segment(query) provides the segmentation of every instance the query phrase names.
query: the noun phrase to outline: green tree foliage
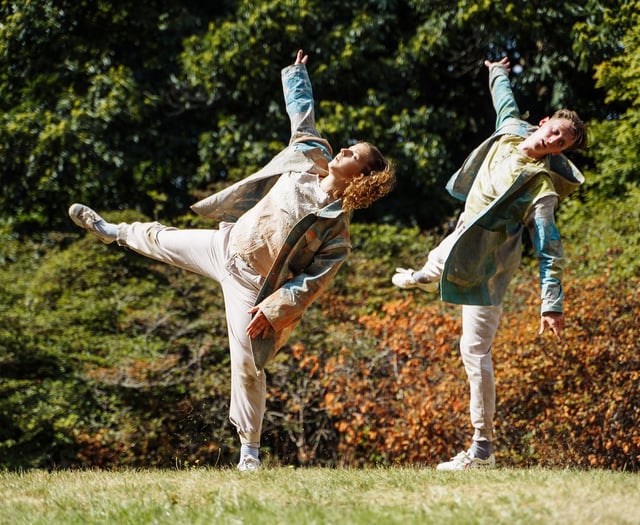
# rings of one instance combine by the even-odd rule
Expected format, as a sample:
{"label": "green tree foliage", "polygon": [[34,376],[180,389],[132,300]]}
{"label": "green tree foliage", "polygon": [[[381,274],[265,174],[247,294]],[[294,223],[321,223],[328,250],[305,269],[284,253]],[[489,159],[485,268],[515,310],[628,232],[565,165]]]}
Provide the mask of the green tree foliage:
{"label": "green tree foliage", "polygon": [[0,89],[2,113],[0,128],[0,153],[3,159],[0,200],[4,221],[10,221],[22,230],[60,225],[68,205],[75,199],[89,199],[111,209],[121,205],[155,211],[165,205],[183,207],[188,201],[183,177],[195,169],[195,145],[192,134],[199,121],[190,118],[183,105],[174,101],[171,80],[184,33],[197,31],[204,15],[224,12],[224,3],[196,16],[179,2],[134,2],[45,0],[41,2],[3,1],[1,9],[0,42]]}
{"label": "green tree foliage", "polygon": [[399,186],[391,197],[358,217],[426,227],[437,226],[456,206],[444,195],[443,184],[469,151],[493,129],[493,117],[482,60],[508,54],[514,64],[514,85],[522,106],[534,120],[565,104],[584,111],[584,117],[602,119],[608,112],[591,78],[593,65],[610,58],[618,49],[607,40],[620,34],[626,19],[612,15],[621,2],[527,2],[471,0],[444,2],[437,0],[224,1],[207,4],[179,1],[138,1],[3,0],[0,6],[0,147],[1,163],[0,220],[23,233],[70,226],[64,212],[71,201],[85,200],[107,209],[137,209],[151,216],[174,217],[199,195],[250,173],[286,143],[289,131],[280,93],[279,72],[300,47],[308,50],[321,130],[337,148],[365,138],[379,145],[398,165]]}
{"label": "green tree foliage", "polygon": [[597,65],[595,71],[596,85],[606,91],[607,115],[603,120],[592,122],[590,156],[595,167],[589,174],[589,184],[592,194],[601,198],[609,198],[624,194],[630,184],[637,186],[640,181],[640,152],[638,148],[640,141],[640,1],[627,2],[615,16],[620,21],[619,25],[626,29],[619,42],[619,47],[614,57]]}

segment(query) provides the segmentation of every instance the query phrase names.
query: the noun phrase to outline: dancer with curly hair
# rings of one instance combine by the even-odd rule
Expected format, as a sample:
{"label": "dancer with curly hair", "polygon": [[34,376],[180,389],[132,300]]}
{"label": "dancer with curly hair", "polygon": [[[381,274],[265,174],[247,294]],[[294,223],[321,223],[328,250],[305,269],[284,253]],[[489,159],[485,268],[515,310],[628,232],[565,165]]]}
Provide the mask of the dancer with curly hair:
{"label": "dancer with curly hair", "polygon": [[299,50],[294,64],[281,70],[286,107],[291,123],[290,144],[258,172],[193,205],[192,209],[200,215],[219,221],[218,229],[175,229],[156,222],[112,224],[106,221],[88,206],[75,203],[69,209],[69,215],[75,224],[93,233],[104,243],[115,242],[145,256],[215,279],[221,284],[225,303],[231,361],[230,419],[239,434],[241,449],[238,469],[248,471],[260,468],[259,449],[262,425],[266,407],[266,380],[263,368],[283,345],[307,309],[329,286],[351,249],[349,235],[350,211],[367,207],[393,189],[395,181],[394,168],[372,144],[361,142],[342,149],[333,157],[331,145],[316,130],[312,89],[306,66],[308,56]]}

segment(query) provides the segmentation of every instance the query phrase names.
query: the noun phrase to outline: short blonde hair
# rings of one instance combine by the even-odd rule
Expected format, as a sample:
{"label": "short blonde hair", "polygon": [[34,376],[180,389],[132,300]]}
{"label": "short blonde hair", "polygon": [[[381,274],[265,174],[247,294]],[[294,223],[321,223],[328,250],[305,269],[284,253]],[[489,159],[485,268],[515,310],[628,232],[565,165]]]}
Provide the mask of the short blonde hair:
{"label": "short blonde hair", "polygon": [[585,149],[587,146],[587,128],[585,123],[583,122],[575,111],[566,109],[558,109],[551,117],[551,119],[561,119],[569,121],[571,124],[574,135],[574,142],[568,149],[572,150]]}
{"label": "short blonde hair", "polygon": [[395,187],[395,169],[392,163],[386,159],[375,146],[367,142],[361,142],[368,150],[368,161],[367,166],[360,175],[356,176],[347,186],[342,196],[342,206],[345,211],[349,211],[366,208],[376,201],[390,192]]}

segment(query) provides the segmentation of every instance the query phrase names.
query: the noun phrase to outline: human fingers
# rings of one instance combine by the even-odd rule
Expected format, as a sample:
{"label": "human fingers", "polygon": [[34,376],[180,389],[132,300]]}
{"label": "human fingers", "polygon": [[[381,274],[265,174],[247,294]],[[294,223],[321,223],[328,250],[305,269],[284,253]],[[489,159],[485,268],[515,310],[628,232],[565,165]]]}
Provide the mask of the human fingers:
{"label": "human fingers", "polygon": [[486,60],[485,59],[484,64],[487,68],[491,68],[493,66],[502,66],[506,67],[507,70],[510,71],[510,63],[509,58],[505,56],[506,57],[504,57],[498,61],[492,62],[490,60]]}
{"label": "human fingers", "polygon": [[271,328],[271,325],[269,321],[266,317],[260,310],[258,306],[253,306],[249,311],[249,313],[254,313],[256,314],[251,320],[246,329],[246,333],[252,338],[256,338],[262,335],[262,338],[266,338]]}
{"label": "human fingers", "polygon": [[548,327],[551,332],[555,335],[558,340],[562,341],[563,339],[562,335],[564,327],[564,317],[560,315],[561,316],[548,316],[546,315],[541,317],[540,325],[539,334],[542,334],[545,330]]}
{"label": "human fingers", "polygon": [[305,55],[303,50],[299,49],[297,53],[296,58],[295,64],[301,64],[306,65],[306,64],[308,60],[308,55]]}

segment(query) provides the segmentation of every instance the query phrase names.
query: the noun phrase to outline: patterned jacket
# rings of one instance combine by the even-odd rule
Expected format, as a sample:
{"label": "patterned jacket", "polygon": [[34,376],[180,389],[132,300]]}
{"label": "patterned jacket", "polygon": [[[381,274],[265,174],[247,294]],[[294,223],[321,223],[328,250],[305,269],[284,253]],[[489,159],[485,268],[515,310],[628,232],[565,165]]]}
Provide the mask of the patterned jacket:
{"label": "patterned jacket", "polygon": [[[496,305],[501,303],[508,285],[520,263],[522,251],[522,234],[525,227],[525,216],[537,196],[530,193],[528,184],[534,177],[541,176],[540,172],[530,173],[522,171],[509,188],[468,224],[464,225],[464,231],[454,245],[445,264],[441,284],[441,295],[444,301],[459,304],[482,305]],[[490,70],[489,82],[494,106],[497,114],[496,129],[493,135],[474,150],[448,182],[447,189],[452,196],[464,201],[490,148],[500,136],[509,134],[526,137],[538,129],[522,119],[512,91],[506,68],[502,66],[493,66]],[[560,236],[553,218],[536,218],[529,226],[535,253],[539,262],[542,303],[542,312],[562,312],[563,291],[561,282],[564,260]],[[584,177],[563,154],[546,158],[547,172],[559,197],[564,197],[584,182]]]}
{"label": "patterned jacket", "polygon": [[[266,278],[256,302],[273,327],[266,338],[252,339],[252,348],[256,368],[259,372],[284,344],[310,304],[326,290],[351,250],[349,231],[350,216],[342,210],[341,201],[334,201],[316,214],[307,215],[296,224],[289,234]],[[288,66],[282,70],[282,81],[287,112],[291,122],[291,137],[289,146],[276,155],[265,167],[252,175],[194,204],[192,208],[196,213],[219,221],[234,222],[245,212],[253,207],[269,190],[281,174],[292,171],[324,174],[333,155],[330,144],[320,137],[315,125],[314,107],[311,83],[305,65]]]}

